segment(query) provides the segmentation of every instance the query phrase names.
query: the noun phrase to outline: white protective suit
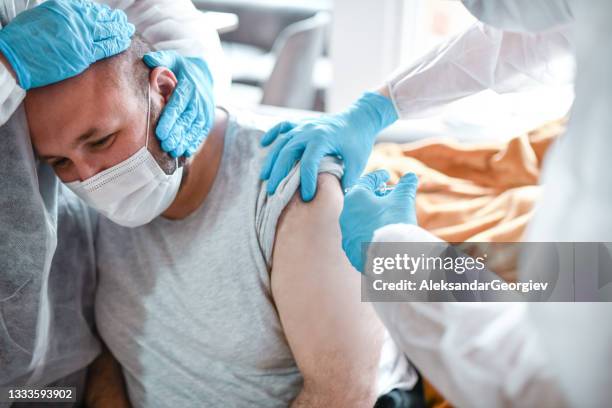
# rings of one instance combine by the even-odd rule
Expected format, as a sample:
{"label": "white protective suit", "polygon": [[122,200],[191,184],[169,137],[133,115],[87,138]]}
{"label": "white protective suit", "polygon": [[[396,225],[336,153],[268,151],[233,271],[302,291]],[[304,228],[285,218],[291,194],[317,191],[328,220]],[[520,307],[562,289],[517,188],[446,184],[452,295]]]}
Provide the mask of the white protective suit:
{"label": "white protective suit", "polygon": [[[432,113],[452,101],[488,88],[501,92],[518,90],[535,84],[565,82],[568,78],[558,77],[554,57],[574,56],[576,64],[575,99],[567,131],[544,162],[543,193],[534,218],[528,229],[527,241],[559,242],[564,241],[612,242],[612,184],[608,179],[612,171],[612,37],[612,2],[605,0],[580,1],[562,0],[464,0],[465,5],[481,22],[390,80],[389,90],[400,117],[410,118]],[[376,303],[375,308],[395,339],[415,364],[451,402],[461,407],[554,407],[566,405],[585,407],[611,406],[612,400],[612,306],[606,303],[459,304],[443,303]],[[431,234],[415,226],[391,225],[375,231],[374,242],[414,242],[436,240]]]}
{"label": "white protective suit", "polygon": [[[93,244],[95,214],[59,183],[50,167],[36,161],[30,141],[22,102],[25,94],[8,72],[4,65],[0,64],[0,187],[0,331],[0,385],[45,385],[70,375],[70,379],[59,384],[77,386],[83,377],[77,374],[99,353],[99,344],[92,334],[93,296],[95,285],[95,262]],[[213,75],[217,99],[222,99],[229,89],[230,79],[217,32],[204,22],[200,13],[189,0],[104,0],[109,6],[123,9],[140,34],[156,49],[174,49],[188,56],[198,56],[206,59]],[[42,1],[24,0],[0,0],[0,22],[4,25],[26,8],[35,6]]]}

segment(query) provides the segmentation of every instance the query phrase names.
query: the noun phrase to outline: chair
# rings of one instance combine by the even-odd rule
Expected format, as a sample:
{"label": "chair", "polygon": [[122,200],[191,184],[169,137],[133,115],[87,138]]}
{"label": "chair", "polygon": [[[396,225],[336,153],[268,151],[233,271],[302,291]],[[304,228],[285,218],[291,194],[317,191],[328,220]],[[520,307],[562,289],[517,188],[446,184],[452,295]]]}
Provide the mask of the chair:
{"label": "chair", "polygon": [[[315,66],[323,53],[330,16],[328,12],[319,12],[312,17],[287,26],[279,35],[270,52],[262,55],[253,54],[241,61],[231,57],[232,64],[240,65],[234,67],[234,80],[242,85],[233,86],[232,99],[248,99],[252,102],[259,102],[263,104],[298,109],[313,109],[317,89],[313,81]],[[253,89],[251,85],[259,85],[263,90]],[[252,101],[260,96],[260,100]],[[244,105],[247,103],[238,103]]]}
{"label": "chair", "polygon": [[321,11],[311,18],[288,26],[280,35],[274,46],[272,51],[276,56],[276,61],[270,75],[263,88],[262,104],[275,106],[279,106],[297,109],[312,109],[314,102],[316,91],[313,81],[313,75],[316,62],[321,56],[323,52],[326,29],[330,20],[329,14]]}

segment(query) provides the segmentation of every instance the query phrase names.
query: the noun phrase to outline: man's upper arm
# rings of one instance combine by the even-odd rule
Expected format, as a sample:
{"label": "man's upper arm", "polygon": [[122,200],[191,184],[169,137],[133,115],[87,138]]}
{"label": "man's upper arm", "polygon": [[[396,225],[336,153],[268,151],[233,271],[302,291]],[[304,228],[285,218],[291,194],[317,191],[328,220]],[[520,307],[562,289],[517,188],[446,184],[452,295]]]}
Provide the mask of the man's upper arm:
{"label": "man's upper arm", "polygon": [[338,220],[342,205],[342,194],[338,180],[333,176],[325,174],[319,177],[318,190],[315,199],[308,203],[302,202],[297,192],[285,209],[278,223],[272,262],[272,292],[287,339],[304,379],[304,389],[313,388],[320,395],[328,394],[335,401],[372,406],[376,387],[376,377],[384,333],[382,326],[370,305],[360,301],[360,274],[353,269],[341,248],[341,237]]}

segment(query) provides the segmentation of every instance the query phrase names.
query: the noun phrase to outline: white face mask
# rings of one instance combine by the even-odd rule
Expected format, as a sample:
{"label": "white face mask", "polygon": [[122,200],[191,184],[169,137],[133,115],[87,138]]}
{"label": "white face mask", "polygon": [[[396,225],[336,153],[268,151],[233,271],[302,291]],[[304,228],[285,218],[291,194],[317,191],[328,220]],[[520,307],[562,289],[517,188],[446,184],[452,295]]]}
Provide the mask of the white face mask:
{"label": "white face mask", "polygon": [[178,158],[173,174],[169,175],[164,172],[148,149],[150,108],[151,102],[149,87],[148,96],[146,139],[145,146],[126,160],[85,180],[66,183],[69,188],[89,205],[117,224],[128,227],[137,227],[148,223],[165,211],[175,198],[181,183],[183,168],[178,166]]}

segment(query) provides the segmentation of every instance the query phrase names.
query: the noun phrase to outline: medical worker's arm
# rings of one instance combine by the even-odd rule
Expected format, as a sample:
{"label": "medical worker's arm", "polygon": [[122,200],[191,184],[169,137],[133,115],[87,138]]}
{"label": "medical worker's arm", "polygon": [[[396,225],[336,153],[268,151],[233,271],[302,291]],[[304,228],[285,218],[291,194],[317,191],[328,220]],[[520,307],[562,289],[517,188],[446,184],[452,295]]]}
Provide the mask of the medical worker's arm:
{"label": "medical worker's arm", "polygon": [[[546,352],[538,341],[537,332],[529,323],[526,303],[472,303],[380,302],[373,304],[379,316],[400,348],[410,359],[425,377],[454,405],[470,407],[523,407],[530,406],[561,407],[565,406],[560,397],[561,393],[554,380],[554,372],[547,360]],[[415,225],[396,224],[380,228],[374,235],[373,242],[419,242],[440,241],[435,236]]]}
{"label": "medical worker's arm", "polygon": [[[269,179],[268,190],[272,193],[297,160],[301,159],[301,168],[308,170],[301,173],[302,195],[305,200],[311,199],[316,190],[316,170],[323,155],[341,155],[345,165],[344,188],[352,184],[364,169],[377,134],[397,118],[415,118],[435,114],[452,102],[488,89],[501,93],[516,91],[542,84],[566,83],[574,79],[564,66],[555,63],[558,57],[572,57],[568,27],[562,27],[539,34],[526,34],[502,31],[478,22],[468,30],[433,50],[392,77],[378,92],[380,98],[373,103],[363,97],[345,112],[305,121],[301,123],[284,122],[270,130],[262,140],[262,144],[267,145],[280,136],[283,140],[269,154],[268,160],[261,175],[263,179]],[[363,121],[370,121],[370,126],[362,126]],[[393,119],[379,121],[377,117]]]}
{"label": "medical worker's arm", "polygon": [[[528,324],[525,305],[521,303],[463,303],[381,302],[373,304],[381,319],[402,351],[407,354],[419,370],[452,404],[469,407],[546,406],[562,406],[555,396],[559,396],[546,361],[545,352],[538,343],[535,330]],[[384,195],[377,194],[377,188],[389,179],[387,171],[379,170],[362,177],[346,195],[340,221],[343,245],[348,257],[358,270],[364,271],[361,244],[369,242],[439,242],[439,239],[416,225],[415,206],[416,177],[412,174],[404,175],[393,191]],[[376,246],[370,248],[370,257],[376,257]]]}
{"label": "medical worker's arm", "polygon": [[383,339],[383,329],[371,306],[360,301],[360,276],[351,266],[342,252],[338,217],[341,209],[342,195],[338,180],[330,175],[320,175],[319,180],[319,193],[311,203],[302,202],[297,193],[285,209],[277,228],[273,257],[271,282],[273,295],[285,334],[304,379],[303,389],[293,404],[294,407],[370,407],[374,406],[378,365]]}
{"label": "medical worker's arm", "polygon": [[452,102],[488,89],[501,93],[514,92],[541,85],[550,85],[572,83],[573,73],[567,71],[566,65],[558,64],[560,58],[571,58],[572,52],[569,27],[565,26],[537,34],[506,32],[481,23],[475,23],[472,27],[424,56],[415,63],[393,76],[386,86],[401,118],[418,118],[436,113]]}
{"label": "medical worker's arm", "polygon": [[20,87],[17,83],[15,75],[11,68],[7,66],[8,62],[1,57],[0,60],[0,126],[7,122],[25,97],[25,90]]}
{"label": "medical worker's arm", "polygon": [[215,103],[223,100],[228,94],[231,81],[231,75],[222,50],[218,34],[201,12],[188,0],[97,0],[112,7],[123,9],[139,34],[157,50],[173,50],[179,53],[152,53],[145,58],[145,62],[151,67],[163,65],[172,70],[178,78],[178,85],[168,104],[164,109],[156,130],[156,135],[160,141],[163,149],[176,156],[193,154],[213,126]]}

